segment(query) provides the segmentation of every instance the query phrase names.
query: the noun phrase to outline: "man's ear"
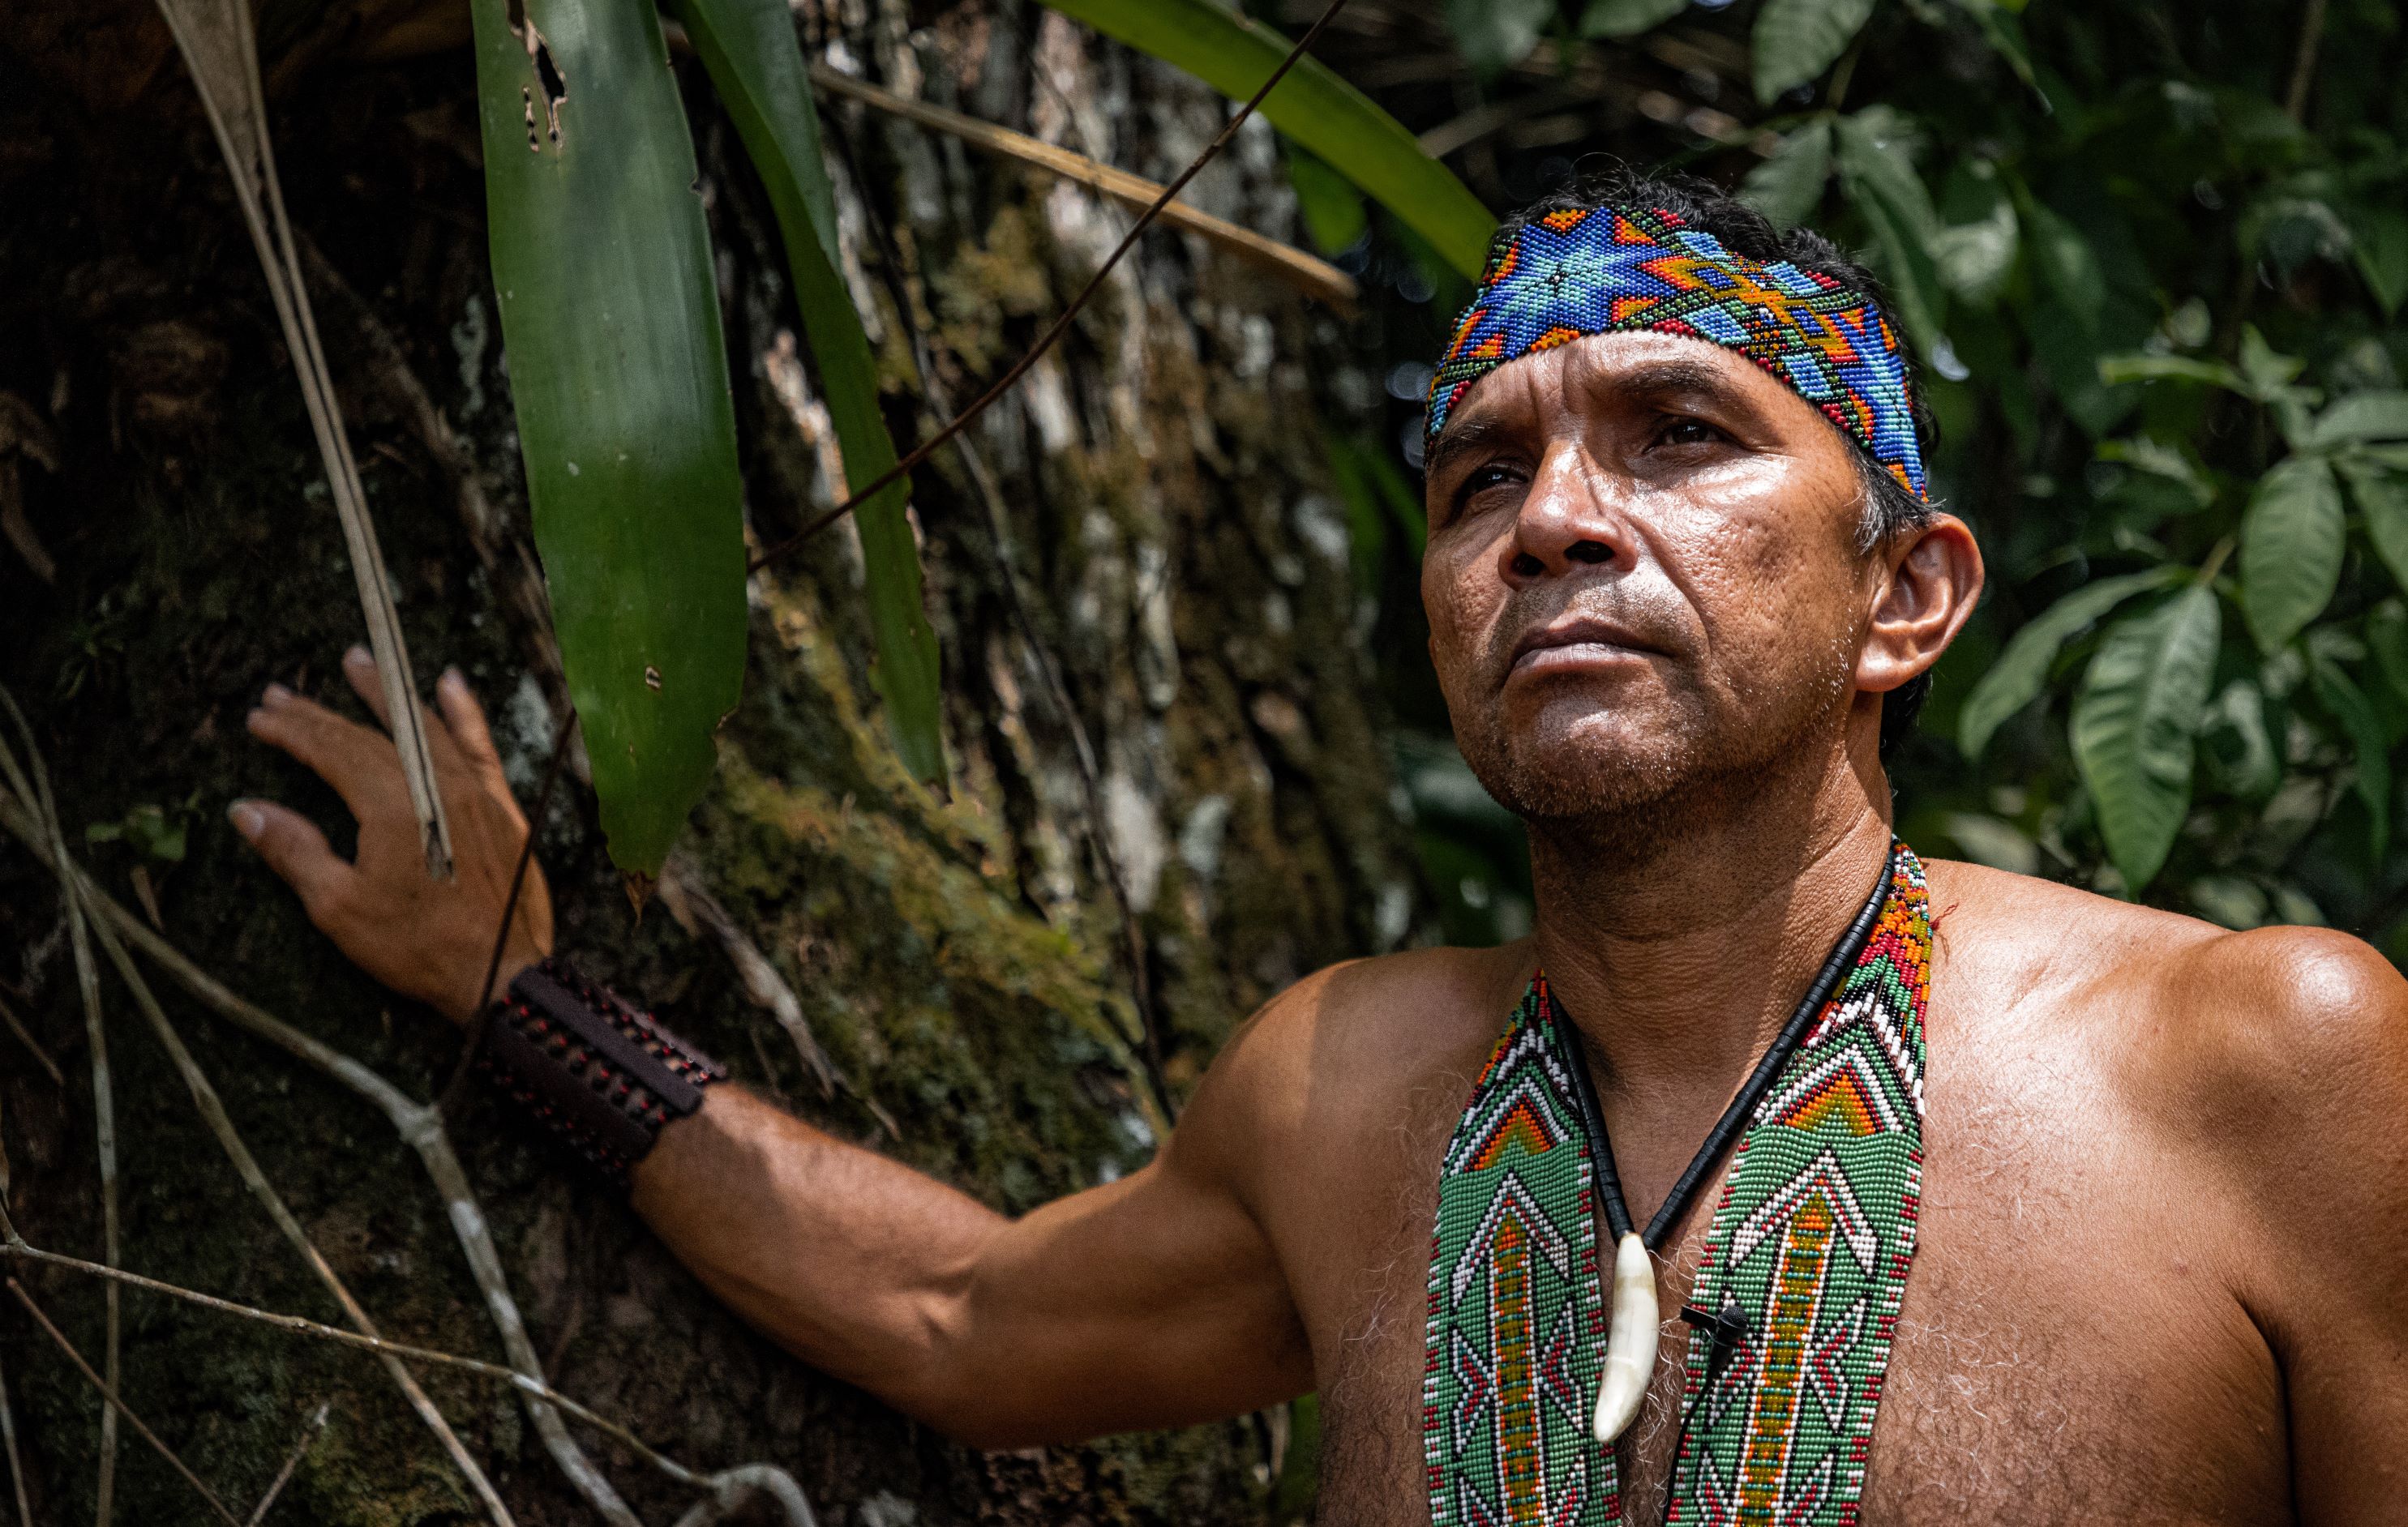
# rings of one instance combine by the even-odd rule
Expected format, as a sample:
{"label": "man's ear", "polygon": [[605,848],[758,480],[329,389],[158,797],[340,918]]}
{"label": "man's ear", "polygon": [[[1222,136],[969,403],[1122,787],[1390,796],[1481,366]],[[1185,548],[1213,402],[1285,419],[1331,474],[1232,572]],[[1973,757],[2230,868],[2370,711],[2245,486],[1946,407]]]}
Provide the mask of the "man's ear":
{"label": "man's ear", "polygon": [[1899,535],[1877,556],[1887,565],[1855,674],[1856,688],[1865,692],[1888,692],[1932,667],[1974,610],[1985,578],[1981,550],[1968,526],[1956,517],[1943,513]]}

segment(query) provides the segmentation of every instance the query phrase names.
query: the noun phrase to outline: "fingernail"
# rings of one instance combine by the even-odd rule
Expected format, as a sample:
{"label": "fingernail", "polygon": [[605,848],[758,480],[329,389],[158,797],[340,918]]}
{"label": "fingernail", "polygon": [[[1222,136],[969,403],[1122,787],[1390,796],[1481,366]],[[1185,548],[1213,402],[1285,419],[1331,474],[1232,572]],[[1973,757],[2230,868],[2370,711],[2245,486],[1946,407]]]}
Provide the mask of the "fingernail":
{"label": "fingernail", "polygon": [[465,678],[457,666],[453,665],[445,667],[439,680],[442,685],[454,689],[465,688]]}
{"label": "fingernail", "polygon": [[265,814],[254,805],[246,801],[237,801],[229,807],[228,816],[237,832],[248,840],[255,840],[265,824]]}
{"label": "fingernail", "polygon": [[280,683],[272,682],[265,687],[263,696],[265,702],[270,704],[280,704],[293,698],[292,692]]}
{"label": "fingernail", "polygon": [[372,664],[374,659],[368,649],[359,644],[354,644],[347,649],[343,661],[350,665]]}

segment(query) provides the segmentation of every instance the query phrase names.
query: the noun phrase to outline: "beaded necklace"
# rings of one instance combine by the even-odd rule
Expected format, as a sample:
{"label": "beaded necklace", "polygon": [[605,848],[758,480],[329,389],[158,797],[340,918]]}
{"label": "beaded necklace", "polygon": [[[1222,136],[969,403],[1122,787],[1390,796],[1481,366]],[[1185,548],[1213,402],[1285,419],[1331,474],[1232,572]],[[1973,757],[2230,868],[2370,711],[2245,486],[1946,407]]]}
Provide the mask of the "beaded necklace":
{"label": "beaded necklace", "polygon": [[[1778,1522],[1786,1527],[1853,1527],[1863,1485],[1865,1456],[1914,1240],[1921,1153],[1923,1034],[1930,939],[1921,863],[1897,843],[1885,878],[1645,1233],[1633,1231],[1575,1031],[1538,974],[1480,1076],[1445,1156],[1430,1264],[1424,1428],[1432,1527],[1533,1522],[1552,1527],[1617,1527],[1624,1516],[1612,1440],[1632,1419],[1653,1366],[1658,1334],[1650,1249],[1661,1244],[1744,1120],[1693,1295],[1668,1523]],[[1595,1224],[1600,1203],[1617,1244],[1611,1329]]]}

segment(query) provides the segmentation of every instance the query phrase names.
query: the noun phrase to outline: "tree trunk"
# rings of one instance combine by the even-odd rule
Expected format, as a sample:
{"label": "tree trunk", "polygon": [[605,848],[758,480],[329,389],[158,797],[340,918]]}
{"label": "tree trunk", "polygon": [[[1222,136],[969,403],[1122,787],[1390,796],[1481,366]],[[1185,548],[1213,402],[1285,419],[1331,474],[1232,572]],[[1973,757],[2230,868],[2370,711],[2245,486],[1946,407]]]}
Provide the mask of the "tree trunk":
{"label": "tree trunk", "polygon": [[[1313,965],[1400,942],[1422,902],[1382,752],[1339,509],[1325,492],[1318,425],[1340,329],[1326,311],[1183,235],[1152,234],[1037,373],[916,478],[933,616],[945,648],[953,796],[939,802],[906,780],[873,707],[857,550],[841,528],[756,581],[747,695],[723,730],[721,774],[657,905],[637,918],[602,853],[589,801],[566,789],[541,831],[566,947],[796,1111],[1015,1212],[1135,1167],[1154,1147],[1148,1053],[1177,1099],[1238,1018]],[[301,806],[346,847],[340,802],[243,733],[244,711],[271,678],[324,698],[362,622],[293,371],[193,87],[147,5],[39,3],[0,47],[0,381],[56,440],[16,450],[26,521],[56,579],[0,544],[1,679],[30,714],[75,855],[225,984],[425,1100],[443,1085],[457,1040],[349,968],[223,823],[229,799],[260,792]],[[556,704],[489,277],[466,9],[365,3],[268,7],[262,32],[287,201],[318,252],[310,283],[422,681],[457,663],[486,698],[522,798],[534,794]],[[961,1449],[775,1350],[715,1306],[623,1208],[475,1094],[450,1127],[552,1382],[697,1470],[761,1462],[789,1469],[828,1523],[1263,1520],[1287,1432],[1283,1416],[1007,1455]],[[890,421],[906,443],[984,389],[1088,277],[1131,216],[1086,193],[849,104],[828,115],[848,269],[882,358]],[[322,1402],[332,1410],[268,1520],[351,1524],[478,1520],[477,1498],[375,1358],[132,1291],[123,1296],[123,1396],[239,1517],[247,1517]],[[499,1362],[505,1354],[440,1196],[393,1126],[357,1096],[212,1014],[144,967],[273,1186],[386,1335]],[[820,0],[797,17],[814,58],[1165,179],[1226,120],[1213,93],[1015,0],[905,10],[898,0]],[[125,986],[104,970],[127,1267],[237,1301],[341,1324],[340,1311],[232,1169]],[[12,1214],[34,1245],[96,1259],[101,1243],[93,1072],[57,883],[21,844],[0,835],[0,992],[65,1074],[64,1087],[0,1033],[0,1117]],[[830,499],[832,455],[764,198],[695,64],[681,57],[721,267],[754,535],[767,543]],[[0,1346],[36,1521],[89,1520],[99,1470],[99,1397],[12,1302]],[[427,1368],[422,1380],[520,1523],[595,1520],[506,1385]],[[1295,212],[1268,128],[1256,122],[1189,193],[1208,210],[1291,240]],[[122,1523],[211,1520],[198,1496],[128,1429],[120,1434],[114,1515]],[[696,1497],[595,1432],[569,1428],[643,1520],[674,1520]],[[82,1274],[10,1268],[95,1363],[104,1347],[101,1286]],[[788,996],[832,1066],[824,1087],[771,1006]]]}

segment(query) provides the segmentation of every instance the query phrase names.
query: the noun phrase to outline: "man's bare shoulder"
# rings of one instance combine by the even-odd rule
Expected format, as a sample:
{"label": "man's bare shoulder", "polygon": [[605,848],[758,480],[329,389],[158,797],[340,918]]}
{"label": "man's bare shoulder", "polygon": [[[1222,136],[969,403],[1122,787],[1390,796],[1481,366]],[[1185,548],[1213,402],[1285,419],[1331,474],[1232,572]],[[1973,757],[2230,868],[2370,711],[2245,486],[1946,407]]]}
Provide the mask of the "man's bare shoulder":
{"label": "man's bare shoulder", "polygon": [[2215,1146],[2264,1154],[2268,1136],[2283,1135],[2325,1151],[2361,1128],[2392,1129],[2408,1106],[2408,983],[2381,953],[2360,939],[2325,928],[2278,925],[2237,932],[2185,916],[1976,865],[1942,862],[1930,866],[1937,980],[1950,971],[1975,988],[2082,1025],[2116,1056],[2128,1080],[2172,1120]]}
{"label": "man's bare shoulder", "polygon": [[1526,942],[1488,949],[1428,949],[1348,962],[1312,973],[1272,998],[1232,1035],[1214,1062],[1180,1131],[1207,1125],[1235,1157],[1272,1162],[1345,1143],[1409,1122],[1420,1095],[1438,1089],[1455,1106],[1510,1013],[1535,963]]}

